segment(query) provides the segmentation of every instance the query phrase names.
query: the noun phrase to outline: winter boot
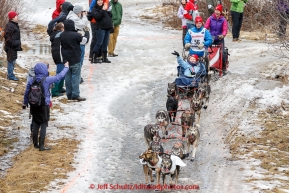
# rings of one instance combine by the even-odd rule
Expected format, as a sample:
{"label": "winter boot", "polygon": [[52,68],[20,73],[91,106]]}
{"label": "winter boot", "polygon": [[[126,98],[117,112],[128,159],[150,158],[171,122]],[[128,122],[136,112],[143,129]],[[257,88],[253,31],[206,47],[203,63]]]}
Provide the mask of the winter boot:
{"label": "winter boot", "polygon": [[39,151],[52,150],[48,147],[45,147],[44,145],[45,137],[39,137]]}
{"label": "winter boot", "polygon": [[93,59],[92,63],[100,63],[103,61],[98,57],[98,53],[94,53],[93,55]]}
{"label": "winter boot", "polygon": [[107,52],[103,52],[102,55],[102,62],[105,63],[110,63],[112,62],[108,60],[107,57]]}

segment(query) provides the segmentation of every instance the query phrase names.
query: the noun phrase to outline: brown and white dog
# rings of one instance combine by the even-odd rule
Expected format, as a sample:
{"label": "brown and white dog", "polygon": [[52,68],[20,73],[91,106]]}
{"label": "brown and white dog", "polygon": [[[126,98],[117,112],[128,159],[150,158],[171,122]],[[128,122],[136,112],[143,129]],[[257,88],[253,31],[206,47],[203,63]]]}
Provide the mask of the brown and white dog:
{"label": "brown and white dog", "polygon": [[189,110],[186,110],[182,113],[181,118],[182,133],[182,137],[185,137],[186,131],[190,126],[192,126],[195,120],[195,115],[193,111]]}
{"label": "brown and white dog", "polygon": [[197,92],[195,92],[192,98],[190,105],[192,111],[196,114],[197,114],[196,124],[199,124],[200,120],[201,111],[202,107],[202,100],[203,99],[199,98],[199,96]]}
{"label": "brown and white dog", "polygon": [[193,145],[193,151],[191,161],[194,161],[195,159],[196,150],[200,139],[200,133],[198,127],[199,129],[199,126],[195,124],[193,126],[189,127],[186,134],[187,142],[188,154],[190,151],[190,146]]}
{"label": "brown and white dog", "polygon": [[178,157],[178,156],[166,154],[163,154],[162,158],[161,167],[161,173],[160,173],[162,177],[162,183],[164,186],[165,180],[166,175],[170,175],[171,178],[170,183],[171,188],[173,185],[173,181],[175,181],[174,185],[176,185],[178,184],[178,180],[180,171],[180,167],[183,167],[187,165]]}
{"label": "brown and white dog", "polygon": [[158,124],[149,124],[145,126],[144,129],[144,136],[145,142],[146,142],[148,147],[149,147],[151,142],[153,141],[153,137],[155,136],[159,137],[159,130],[160,128]]}
{"label": "brown and white dog", "polygon": [[149,149],[144,152],[139,156],[140,162],[143,166],[144,175],[145,175],[146,184],[150,185],[149,184],[148,180],[148,176],[150,176],[150,181],[153,182],[154,182],[154,180],[152,176],[152,170],[154,170],[156,171],[157,183],[158,185],[160,182],[160,171],[162,159],[155,151],[154,153],[150,147]]}
{"label": "brown and white dog", "polygon": [[184,159],[185,159],[187,155],[186,156],[186,152],[183,142],[179,142],[181,141],[177,142],[173,145],[171,152],[172,150],[172,155],[178,156],[179,158]]}
{"label": "brown and white dog", "polygon": [[202,101],[206,100],[205,101],[203,108],[206,109],[207,109],[209,101],[209,98],[211,91],[210,85],[206,82],[201,82],[199,83],[198,92],[199,97]]}

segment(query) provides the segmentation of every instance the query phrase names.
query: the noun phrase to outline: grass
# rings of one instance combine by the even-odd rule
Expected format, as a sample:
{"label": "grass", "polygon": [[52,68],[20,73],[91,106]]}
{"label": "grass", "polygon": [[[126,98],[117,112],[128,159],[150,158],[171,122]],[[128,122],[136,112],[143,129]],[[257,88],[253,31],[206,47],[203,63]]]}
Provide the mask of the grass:
{"label": "grass", "polygon": [[14,163],[12,167],[7,171],[7,175],[0,180],[0,193],[19,192],[23,193],[45,191],[46,189],[45,187],[52,181],[56,179],[66,179],[67,177],[66,173],[75,169],[72,166],[75,152],[76,153],[79,142],[73,139],[60,139],[62,140],[52,141],[47,140],[48,145],[52,148],[48,151],[40,152],[31,145],[28,149],[18,155],[14,157]]}
{"label": "grass", "polygon": [[[264,111],[259,112],[258,116],[259,120],[255,124],[263,128],[261,132],[256,135],[245,135],[245,134],[233,136],[237,129],[233,128],[229,134],[227,135],[226,142],[230,144],[230,149],[232,157],[236,157],[240,158],[245,155],[246,159],[253,158],[261,162],[259,166],[267,171],[262,178],[258,179],[252,178],[247,179],[246,182],[261,181],[278,181],[282,184],[267,192],[283,192],[282,188],[283,189],[289,189],[289,171],[282,168],[289,168],[289,109],[289,105],[282,102],[281,106],[273,106]],[[280,179],[276,177],[276,175],[281,176],[288,177],[288,180]],[[258,166],[251,168],[251,170],[256,170]],[[251,106],[256,106],[253,102]]]}

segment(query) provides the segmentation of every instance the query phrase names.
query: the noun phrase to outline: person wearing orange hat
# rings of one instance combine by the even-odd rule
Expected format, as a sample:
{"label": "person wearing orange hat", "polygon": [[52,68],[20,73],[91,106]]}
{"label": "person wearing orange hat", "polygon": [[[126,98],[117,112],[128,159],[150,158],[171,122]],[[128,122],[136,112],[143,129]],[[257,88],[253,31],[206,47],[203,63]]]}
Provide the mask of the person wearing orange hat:
{"label": "person wearing orange hat", "polygon": [[175,83],[179,86],[188,86],[197,87],[197,83],[199,82],[202,75],[206,75],[206,69],[203,63],[199,62],[199,57],[197,54],[193,54],[189,55],[188,60],[186,61],[181,58],[178,52],[174,51],[172,54],[176,56],[177,56],[177,61],[179,65],[178,67],[178,71],[179,77],[175,79]]}
{"label": "person wearing orange hat", "polygon": [[228,24],[225,18],[222,14],[222,4],[221,6],[220,4],[216,6],[215,11],[207,20],[204,27],[209,30],[210,30],[211,35],[213,38],[213,44],[218,45],[222,45],[222,51],[223,55],[222,59],[223,69],[223,73],[225,76],[226,72],[226,59],[224,51],[225,44],[224,39],[227,33],[228,29]]}
{"label": "person wearing orange hat", "polygon": [[17,53],[18,51],[22,51],[20,34],[20,30],[18,24],[18,15],[16,12],[12,11],[11,10],[8,14],[8,16],[9,22],[7,23],[4,31],[5,35],[4,34],[5,41],[5,45],[4,49],[7,54],[7,59],[8,63],[7,68],[7,79],[11,80],[18,81],[18,77],[17,79],[14,74],[14,69],[17,57]]}

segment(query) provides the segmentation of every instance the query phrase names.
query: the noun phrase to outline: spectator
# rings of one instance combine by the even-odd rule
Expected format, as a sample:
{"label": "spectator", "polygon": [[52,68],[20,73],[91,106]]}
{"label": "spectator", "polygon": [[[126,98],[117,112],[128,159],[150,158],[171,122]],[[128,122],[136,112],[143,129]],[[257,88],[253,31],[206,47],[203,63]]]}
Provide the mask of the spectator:
{"label": "spectator", "polygon": [[18,16],[16,12],[12,11],[11,11],[8,13],[8,17],[9,21],[6,25],[4,32],[5,32],[4,39],[5,37],[5,45],[4,49],[7,54],[7,62],[8,60],[7,69],[7,79],[10,80],[18,81],[18,78],[15,77],[14,72],[15,63],[17,58],[17,51],[22,51],[21,44],[20,30],[18,24]]}
{"label": "spectator", "polygon": [[183,31],[182,36],[182,42],[184,48],[184,38],[187,32],[187,28],[186,19],[184,17],[184,9],[186,5],[187,1],[188,0],[180,0],[181,4],[178,10],[177,16],[182,20],[182,27]]}
{"label": "spectator", "polygon": [[62,5],[62,10],[59,16],[49,22],[47,32],[50,37],[52,33],[54,28],[57,23],[63,22],[65,21],[68,14],[72,9],[73,11],[73,5],[69,2],[64,2]]}
{"label": "spectator", "polygon": [[214,9],[218,4],[222,4],[222,1],[220,0],[207,0],[208,14],[210,16],[214,13]]}
{"label": "spectator", "polygon": [[279,27],[278,36],[280,37],[284,37],[286,34],[287,21],[289,20],[289,5],[288,1],[282,0],[278,0],[276,1],[277,5],[277,9],[279,13]]}
{"label": "spectator", "polygon": [[[111,12],[107,11],[104,6],[103,0],[97,0],[96,4],[95,5],[92,10],[92,17],[97,21],[96,24],[96,29],[95,33],[97,38],[96,43],[93,49],[93,63],[100,63],[102,62],[107,63],[111,63],[107,58],[107,49],[109,41],[110,31],[113,27],[111,16]],[[97,58],[98,52],[101,47],[102,49],[102,61],[98,60]]]}
{"label": "spectator", "polygon": [[[75,5],[72,12],[71,10],[66,18],[74,21],[75,25],[75,30],[79,33],[84,36],[85,31],[89,31],[88,25],[88,21],[86,17],[83,16],[86,16],[86,12],[84,12],[82,7],[78,5]],[[89,40],[89,37],[87,41],[87,42],[83,42],[80,44],[81,54],[80,63],[80,67],[82,68],[85,52],[85,45]],[[83,81],[83,78],[80,79],[80,85]],[[89,36],[89,33],[88,34]]]}
{"label": "spectator", "polygon": [[[54,30],[51,36],[50,37],[51,45],[51,49],[52,57],[56,66],[56,73],[60,73],[63,70],[64,66],[60,48],[61,48],[60,37],[61,34],[64,30],[64,26],[62,22],[60,23],[58,23],[54,29]],[[64,84],[64,76],[59,82],[55,82],[54,85],[54,87],[52,89],[52,97],[62,96],[62,93],[64,93],[67,91],[63,88]]]}
{"label": "spectator", "polygon": [[199,57],[203,57],[205,49],[209,47],[212,43],[213,41],[209,31],[204,28],[203,25],[203,21],[201,17],[199,16],[195,18],[196,27],[189,29],[185,37],[185,46],[186,48],[190,48],[190,55],[195,54],[199,56]]}
{"label": "spectator", "polygon": [[240,41],[239,36],[240,36],[240,32],[243,20],[243,15],[245,3],[249,0],[230,0],[231,4],[231,9],[230,7],[232,20],[233,25],[232,26],[233,42],[237,42]]}
{"label": "spectator", "polygon": [[199,6],[195,5],[194,0],[189,0],[186,5],[185,7],[184,16],[186,20],[187,25],[187,29],[190,29],[194,27],[195,26],[195,22],[194,22],[196,17],[199,16],[198,7]]}
{"label": "spectator", "polygon": [[[64,77],[68,70],[68,63],[65,64],[65,68],[58,74],[55,76],[49,76],[47,65],[43,63],[37,63],[34,68],[35,76],[35,80],[34,78],[29,80],[24,94],[23,108],[27,107],[28,105],[28,97],[33,81],[42,82],[42,84],[44,91],[45,102],[44,105],[40,106],[30,106],[30,110],[33,118],[33,143],[35,148],[39,148],[39,152],[40,151],[50,150],[50,148],[44,146],[45,138],[46,134],[46,130],[50,116],[50,105],[51,103],[50,98],[50,94],[49,89],[52,83],[58,81]],[[39,128],[41,128],[40,133],[39,142],[38,140],[38,136]]]}
{"label": "spectator", "polygon": [[113,33],[110,34],[108,49],[108,56],[110,57],[114,57],[118,56],[118,55],[114,53],[115,47],[117,42],[117,38],[119,34],[119,30],[122,19],[123,12],[122,7],[122,5],[117,1],[119,0],[111,0],[110,5],[111,5],[111,9],[112,19],[114,30],[113,28]]}
{"label": "spectator", "polygon": [[[96,29],[95,26],[96,28],[96,20],[93,18],[92,17],[91,24],[92,38],[90,46],[89,61],[93,62],[92,61],[93,53],[93,49],[96,43],[96,37],[95,33]],[[90,8],[89,9],[91,13],[93,7],[95,6],[95,2],[97,1],[94,0],[89,0],[89,6]],[[100,47],[99,52],[97,56],[98,60],[102,60],[102,54],[101,49]],[[104,0],[104,4],[108,4],[108,0]]]}
{"label": "spectator", "polygon": [[83,101],[87,99],[80,97],[79,85],[80,83],[80,59],[81,55],[80,42],[85,43],[87,42],[88,34],[88,30],[85,34],[85,37],[83,37],[78,33],[75,30],[75,26],[74,21],[68,19],[64,21],[64,31],[60,35],[61,47],[61,51],[64,62],[67,61],[69,62],[69,68],[68,72],[65,77],[66,93],[68,100],[72,100]]}
{"label": "spectator", "polygon": [[222,4],[221,6],[220,4],[216,6],[215,11],[207,20],[204,27],[209,30],[210,30],[210,33],[213,39],[213,44],[220,45],[222,45],[222,51],[223,55],[222,59],[223,69],[223,73],[225,76],[226,72],[226,61],[224,49],[225,45],[224,39],[227,33],[228,29],[228,25],[226,20],[224,16],[222,14],[221,16],[222,10]]}
{"label": "spectator", "polygon": [[56,8],[53,13],[52,16],[52,20],[58,17],[62,10],[62,4],[66,1],[64,0],[56,0]]}
{"label": "spectator", "polygon": [[[103,0],[103,5],[104,3],[103,9],[106,10],[108,9],[109,5],[109,0]],[[98,0],[89,0],[90,8],[91,11],[95,5],[97,1]]]}

